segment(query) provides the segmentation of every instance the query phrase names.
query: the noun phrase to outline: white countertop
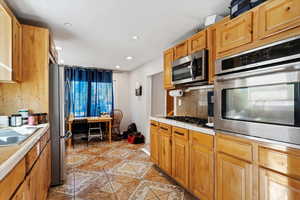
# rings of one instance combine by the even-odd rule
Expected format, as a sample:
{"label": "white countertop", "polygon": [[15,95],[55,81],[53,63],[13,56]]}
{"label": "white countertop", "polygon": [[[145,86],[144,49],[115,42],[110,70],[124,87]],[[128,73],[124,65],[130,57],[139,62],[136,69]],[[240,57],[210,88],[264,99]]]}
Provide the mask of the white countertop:
{"label": "white countertop", "polygon": [[[0,181],[17,165],[20,160],[22,160],[29,151],[39,140],[44,134],[49,127],[49,126],[48,122],[47,124],[43,124],[36,126],[41,128],[38,130],[31,136],[23,142],[24,143],[14,145],[14,147],[19,147],[9,158],[2,163],[0,165]],[[1,148],[3,147],[0,147],[0,154],[1,152]]]}
{"label": "white countertop", "polygon": [[182,128],[199,132],[211,135],[215,135],[215,133],[214,129],[207,128],[203,127],[188,123],[176,121],[176,120],[167,119],[163,117],[150,117],[150,120],[159,121],[157,122],[165,123],[170,125],[175,126]]}

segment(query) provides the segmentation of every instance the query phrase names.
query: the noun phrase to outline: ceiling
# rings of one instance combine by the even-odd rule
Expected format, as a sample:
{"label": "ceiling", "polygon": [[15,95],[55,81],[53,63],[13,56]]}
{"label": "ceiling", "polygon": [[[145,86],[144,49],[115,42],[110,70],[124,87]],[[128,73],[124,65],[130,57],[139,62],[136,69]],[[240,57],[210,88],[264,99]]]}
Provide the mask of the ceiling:
{"label": "ceiling", "polygon": [[[189,0],[185,1],[179,0],[37,0],[7,0],[7,2],[13,10],[17,17],[22,19],[21,21],[29,22],[42,25],[50,28],[53,34],[56,45],[63,48],[59,53],[59,57],[65,64],[99,68],[116,69],[115,66],[119,65],[121,70],[128,71],[132,70],[160,56],[164,50],[179,41],[192,34],[202,26],[205,17],[209,15],[216,14],[223,15],[227,13],[230,0]],[[126,56],[132,56],[133,60],[126,60]],[[71,23],[73,26],[65,26],[64,23]],[[139,36],[138,40],[131,39],[134,36]]]}

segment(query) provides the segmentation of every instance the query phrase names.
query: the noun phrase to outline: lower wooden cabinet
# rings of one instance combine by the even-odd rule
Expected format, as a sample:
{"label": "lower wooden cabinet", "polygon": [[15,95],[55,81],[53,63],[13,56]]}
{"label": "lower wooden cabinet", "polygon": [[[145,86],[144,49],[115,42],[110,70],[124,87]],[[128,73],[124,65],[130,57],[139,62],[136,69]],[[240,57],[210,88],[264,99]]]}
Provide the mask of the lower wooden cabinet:
{"label": "lower wooden cabinet", "polygon": [[189,154],[188,135],[188,131],[189,130],[176,127],[173,127],[172,130],[172,177],[179,183],[184,187],[188,187],[189,175]]}
{"label": "lower wooden cabinet", "polygon": [[300,199],[300,181],[278,173],[274,172],[273,171],[261,168],[259,171],[260,188],[259,189],[259,196],[261,200],[296,200]]}
{"label": "lower wooden cabinet", "polygon": [[253,189],[252,191],[253,183],[253,168],[252,164],[242,160],[240,160],[222,153],[217,153],[217,198],[219,200],[253,200]]}
{"label": "lower wooden cabinet", "polygon": [[156,164],[158,164],[159,155],[158,154],[159,150],[158,141],[158,123],[154,121],[151,121],[150,124],[150,141],[151,139],[150,145],[151,161]]}
{"label": "lower wooden cabinet", "polygon": [[[12,200],[46,200],[48,195],[48,190],[50,186],[51,180],[51,145],[50,141],[48,141],[45,147],[41,151],[41,153],[31,169],[28,173],[26,177],[21,185],[17,190],[14,195],[13,194]],[[25,165],[24,167],[24,174],[25,172]],[[25,164],[25,158],[24,160],[24,166]]]}
{"label": "lower wooden cabinet", "polygon": [[213,149],[214,137],[210,135],[203,134],[198,132],[190,131],[190,144],[189,149],[190,153],[189,154],[190,159],[189,166],[189,190],[197,197],[202,200],[210,200],[214,199],[214,154]]}
{"label": "lower wooden cabinet", "polygon": [[159,167],[163,170],[168,174],[171,175],[172,173],[172,139],[171,135],[165,134],[160,134],[159,137],[159,146],[160,150],[159,155]]}

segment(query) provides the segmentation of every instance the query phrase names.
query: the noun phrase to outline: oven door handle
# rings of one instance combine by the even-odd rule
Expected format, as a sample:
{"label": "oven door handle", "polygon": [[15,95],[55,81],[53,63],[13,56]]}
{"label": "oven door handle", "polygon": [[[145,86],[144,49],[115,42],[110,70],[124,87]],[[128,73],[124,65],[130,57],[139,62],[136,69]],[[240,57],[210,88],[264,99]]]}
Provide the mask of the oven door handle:
{"label": "oven door handle", "polygon": [[253,76],[269,74],[280,72],[285,72],[299,70],[300,68],[299,62],[298,64],[286,64],[278,66],[271,67],[262,69],[257,69],[252,71],[248,71],[236,73],[223,75],[217,76],[217,81],[222,81],[234,79],[249,77]]}

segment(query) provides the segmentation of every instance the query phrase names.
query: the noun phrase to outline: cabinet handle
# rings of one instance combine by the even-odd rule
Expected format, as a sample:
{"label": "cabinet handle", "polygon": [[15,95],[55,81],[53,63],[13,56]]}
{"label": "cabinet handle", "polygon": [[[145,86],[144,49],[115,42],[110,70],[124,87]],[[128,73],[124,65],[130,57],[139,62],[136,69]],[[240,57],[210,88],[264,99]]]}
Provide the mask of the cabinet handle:
{"label": "cabinet handle", "polygon": [[152,123],[151,122],[151,126],[153,126],[157,127],[157,125]]}
{"label": "cabinet handle", "polygon": [[174,133],[178,135],[184,136],[184,133],[179,132],[175,131]]}
{"label": "cabinet handle", "polygon": [[168,129],[163,127],[160,127],[160,129],[167,131],[168,131]]}

